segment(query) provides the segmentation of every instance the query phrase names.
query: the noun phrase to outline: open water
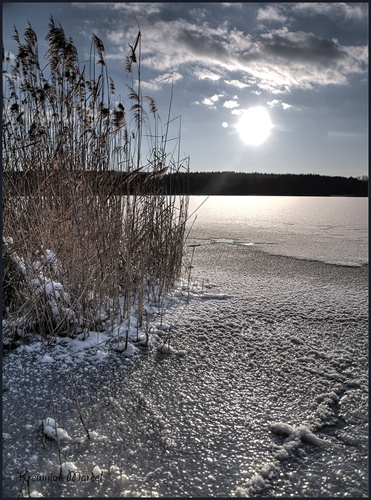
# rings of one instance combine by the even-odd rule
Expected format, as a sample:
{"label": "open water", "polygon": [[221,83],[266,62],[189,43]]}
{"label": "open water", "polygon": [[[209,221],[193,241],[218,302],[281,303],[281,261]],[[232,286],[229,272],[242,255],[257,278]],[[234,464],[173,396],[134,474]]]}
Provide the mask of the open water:
{"label": "open water", "polygon": [[[46,496],[113,497],[126,496],[189,497],[225,497],[237,495],[256,497],[368,497],[368,287],[367,244],[367,201],[362,199],[250,199],[209,199],[198,211],[189,242],[201,246],[189,248],[193,277],[198,280],[200,293],[191,300],[169,310],[164,320],[172,326],[173,355],[141,350],[130,362],[112,352],[100,364],[87,357],[73,367],[81,409],[90,429],[96,433],[94,440],[80,441],[84,433],[68,379],[67,368],[52,349],[49,353],[55,363],[39,363],[31,351],[13,352],[4,359],[4,384],[8,390],[3,394],[4,434],[4,496],[16,497],[25,485],[18,472],[49,475],[58,470],[59,458],[55,441],[42,444],[38,429],[41,419],[50,414],[50,400],[58,403],[58,422],[74,439],[61,445],[62,458],[87,477],[96,465],[101,472],[101,481],[38,481],[31,484],[31,489]],[[191,206],[197,207],[202,199],[192,197]]]}

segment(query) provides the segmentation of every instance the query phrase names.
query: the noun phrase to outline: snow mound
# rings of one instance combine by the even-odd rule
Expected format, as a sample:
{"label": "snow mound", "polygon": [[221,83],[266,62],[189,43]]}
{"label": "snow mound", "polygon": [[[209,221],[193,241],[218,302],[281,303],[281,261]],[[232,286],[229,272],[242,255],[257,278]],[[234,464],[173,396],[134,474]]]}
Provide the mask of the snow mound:
{"label": "snow mound", "polygon": [[54,358],[53,358],[50,356],[46,354],[41,358],[41,360],[39,361],[46,363],[53,363],[55,362]]}
{"label": "snow mound", "polygon": [[62,475],[65,476],[69,476],[67,475],[71,472],[77,472],[78,470],[77,466],[72,462],[65,462],[63,463],[62,464]]}
{"label": "snow mound", "polygon": [[156,324],[156,326],[157,330],[166,331],[168,331],[170,329],[170,325],[165,323],[161,323],[163,324]]}
{"label": "snow mound", "polygon": [[127,357],[131,357],[134,355],[135,351],[135,347],[129,341],[126,345],[126,342],[119,342],[115,345],[115,349],[120,352],[123,356]]}
{"label": "snow mound", "polygon": [[97,465],[95,465],[92,470],[92,475],[95,476],[101,476],[103,472],[101,468]]}
{"label": "snow mound", "polygon": [[270,430],[274,433],[280,435],[287,436],[287,443],[298,440],[307,444],[318,446],[326,446],[326,442],[316,436],[311,430],[309,426],[303,425],[297,427],[293,427],[288,424],[280,422],[275,422],[270,425]]}
{"label": "snow mound", "polygon": [[129,477],[124,473],[123,472],[119,467],[115,465],[111,465],[109,469],[109,473],[115,481],[122,483],[126,483],[129,481]]}
{"label": "snow mound", "polygon": [[231,298],[231,296],[226,294],[209,294],[205,293],[201,295],[200,294],[200,298],[204,300],[226,300]]}
{"label": "snow mound", "polygon": [[173,352],[173,348],[170,345],[166,344],[161,346],[157,349],[160,353],[169,354]]}
{"label": "snow mound", "polygon": [[46,436],[50,439],[59,440],[71,440],[71,438],[65,430],[58,426],[57,422],[52,418],[48,417],[42,421],[43,425],[43,431]]}
{"label": "snow mound", "polygon": [[94,359],[99,362],[105,361],[107,359],[108,353],[105,351],[103,351],[101,350],[99,348],[95,354]]}
{"label": "snow mound", "polygon": [[262,465],[259,469],[247,482],[244,486],[237,487],[233,493],[234,496],[247,497],[257,494],[269,487],[271,479],[278,474],[281,462],[289,459],[292,455],[303,443],[315,446],[323,447],[328,445],[325,441],[317,437],[312,431],[311,427],[305,424],[295,427],[283,422],[272,422],[269,427],[270,431],[275,434],[284,438],[282,445],[276,446],[273,455],[272,460]]}
{"label": "snow mound", "polygon": [[341,398],[340,403],[340,415],[347,423],[353,425],[358,424],[368,423],[368,400],[367,396],[364,392],[357,389],[358,390],[350,390]]}

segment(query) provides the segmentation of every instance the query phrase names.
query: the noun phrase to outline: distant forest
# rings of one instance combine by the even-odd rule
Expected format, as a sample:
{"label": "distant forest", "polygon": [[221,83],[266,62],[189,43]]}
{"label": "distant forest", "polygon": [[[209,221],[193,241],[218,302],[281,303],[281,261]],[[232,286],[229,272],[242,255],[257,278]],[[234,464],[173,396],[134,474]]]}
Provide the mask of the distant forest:
{"label": "distant forest", "polygon": [[187,187],[190,195],[253,195],[300,196],[347,196],[368,197],[368,176],[357,178],[351,177],[327,176],[312,174],[277,174],[222,172],[196,172],[194,173],[180,173],[164,177],[168,190],[170,185]]}
{"label": "distant forest", "polygon": [[[285,196],[343,196],[368,197],[368,176],[353,178],[355,177],[327,176],[312,174],[276,174],[221,172],[202,172],[167,174],[163,175],[163,172],[148,174],[137,171],[129,174],[116,171],[94,172],[85,171],[69,172],[65,171],[52,176],[47,180],[55,185],[67,182],[72,183],[76,189],[83,183],[90,182],[93,193],[104,195],[111,193],[119,195],[130,194],[134,185],[136,190],[144,194],[151,194],[147,187],[156,188],[155,193],[202,195],[262,195]],[[32,179],[32,175],[21,172],[4,173],[13,179],[8,185],[13,185],[15,194],[34,194],[40,191],[40,186]],[[156,183],[152,183],[155,177]]]}

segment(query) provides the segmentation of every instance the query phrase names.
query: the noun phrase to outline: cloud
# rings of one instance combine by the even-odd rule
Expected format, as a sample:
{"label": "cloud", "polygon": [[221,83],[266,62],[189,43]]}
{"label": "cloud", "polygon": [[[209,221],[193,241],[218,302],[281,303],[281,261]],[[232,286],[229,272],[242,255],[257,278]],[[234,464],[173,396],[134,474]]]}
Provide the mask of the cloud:
{"label": "cloud", "polygon": [[[170,82],[174,83],[178,81],[183,78],[182,74],[178,72],[174,72],[170,74],[164,74],[152,79],[148,81],[142,80],[141,82],[141,86],[149,89],[153,91],[157,91],[162,89],[161,88],[165,85]],[[138,82],[135,83],[138,84]]]}
{"label": "cloud", "polygon": [[221,98],[223,94],[214,94],[214,95],[208,98],[204,98],[202,102],[204,104],[214,109],[216,109],[215,103]]}
{"label": "cloud", "polygon": [[[166,4],[160,2],[156,3],[150,2],[115,2],[108,5],[110,8],[117,11],[122,11],[126,13],[135,13],[140,14],[144,12],[147,16],[155,13],[159,13]],[[107,4],[104,5],[107,6]]]}
{"label": "cloud", "polygon": [[233,100],[228,100],[223,103],[223,107],[233,109],[231,108],[235,108],[239,106],[239,103],[237,101]]}
{"label": "cloud", "polygon": [[352,20],[357,21],[366,19],[368,16],[368,3],[323,2],[299,2],[295,3],[277,3],[269,4],[259,9],[255,18],[259,21],[268,22],[272,23],[276,22],[288,25],[298,16],[305,17],[323,16],[333,20]]}
{"label": "cloud", "polygon": [[[172,68],[189,63],[201,63],[207,68],[214,66],[224,67],[228,66],[227,62],[230,54],[226,44],[219,39],[227,38],[228,32],[223,24],[216,28],[211,27],[206,23],[196,24],[181,19],[172,21],[159,21],[143,26],[142,47],[142,65],[155,68],[159,71],[165,71]],[[136,33],[133,29],[125,31],[121,30],[111,30],[107,35],[122,53],[122,44],[134,38]]]}
{"label": "cloud", "polygon": [[223,81],[229,85],[232,85],[236,87],[241,89],[244,88],[248,87],[251,85],[242,82],[238,80],[225,80]]}
{"label": "cloud", "polygon": [[317,3],[308,3],[300,2],[292,5],[292,10],[295,14],[299,14],[305,16],[309,16],[322,15],[330,18],[337,19],[341,18],[347,20],[360,20],[368,17],[368,3],[347,3],[339,2]]}
{"label": "cloud", "polygon": [[[190,70],[199,80],[208,79],[216,81],[230,72],[238,76],[232,79],[224,78],[225,83],[241,88],[251,85],[257,90],[270,92],[276,94],[289,91],[294,88],[312,88],[325,85],[345,85],[353,75],[366,73],[368,65],[368,46],[345,46],[335,39],[324,39],[310,32],[290,30],[286,25],[278,29],[267,30],[254,37],[235,28],[229,29],[226,21],[214,27],[207,21],[190,21],[183,19],[165,21],[159,20],[147,23],[143,26],[142,55],[142,65],[162,73],[171,69],[178,70],[187,64]],[[108,39],[116,46],[114,58],[122,58],[128,42],[134,39],[137,27],[125,30],[109,30]]]}
{"label": "cloud", "polygon": [[221,77],[221,76],[210,70],[206,68],[199,68],[201,69],[196,69],[194,72],[195,76],[200,80],[203,80],[208,79],[214,81],[218,81]]}
{"label": "cloud", "polygon": [[241,9],[243,7],[244,3],[232,2],[234,3],[221,3],[221,6],[224,8],[234,8]]}
{"label": "cloud", "polygon": [[228,39],[229,49],[234,52],[239,53],[243,53],[252,49],[254,42],[253,38],[249,35],[244,34],[243,32],[235,28],[233,28],[228,35]]}
{"label": "cloud", "polygon": [[202,8],[195,8],[190,10],[190,14],[191,16],[200,20],[201,19],[205,19],[205,18],[207,15],[207,10]]}
{"label": "cloud", "polygon": [[289,104],[277,99],[273,99],[272,101],[267,101],[267,105],[271,107],[281,106],[284,110],[288,109],[293,108],[293,106]]}
{"label": "cloud", "polygon": [[338,42],[334,40],[329,40],[318,37],[311,33],[306,33],[301,31],[295,32],[290,32],[287,27],[284,27],[261,35],[264,40],[264,44],[263,51],[267,54],[287,60],[291,59],[309,62],[321,63],[323,61],[334,61],[343,56],[342,52]]}
{"label": "cloud", "polygon": [[278,4],[273,4],[259,9],[257,15],[257,20],[262,21],[280,22],[283,23],[287,21],[288,20],[287,16],[283,14],[282,7]]}
{"label": "cloud", "polygon": [[122,12],[126,14],[134,14],[139,15],[141,14],[150,15],[159,13],[166,4],[159,2],[157,3],[145,2],[142,3],[138,2],[76,2],[71,4],[74,8],[75,7],[82,9],[100,9],[118,11]]}
{"label": "cloud", "polygon": [[283,102],[281,102],[281,105],[284,110],[291,108],[293,108],[293,106]]}
{"label": "cloud", "polygon": [[262,43],[257,46],[255,53],[248,55],[245,60],[246,64],[250,62],[250,74],[256,77],[259,88],[276,93],[289,90],[294,87],[303,88],[312,88],[319,85],[340,84],[345,84],[352,75],[359,74],[366,71],[368,62],[368,52],[366,46],[342,46],[335,39],[329,40],[318,37],[311,33],[289,31],[287,26],[261,35]]}

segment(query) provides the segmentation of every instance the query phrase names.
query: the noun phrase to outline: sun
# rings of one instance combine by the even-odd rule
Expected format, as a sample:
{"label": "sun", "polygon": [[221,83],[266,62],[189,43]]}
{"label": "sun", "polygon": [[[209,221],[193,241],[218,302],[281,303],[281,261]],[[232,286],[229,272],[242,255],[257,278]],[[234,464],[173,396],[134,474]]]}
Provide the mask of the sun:
{"label": "sun", "polygon": [[245,110],[236,126],[241,139],[246,145],[258,146],[264,143],[268,138],[273,127],[268,111],[264,107],[258,106]]}

